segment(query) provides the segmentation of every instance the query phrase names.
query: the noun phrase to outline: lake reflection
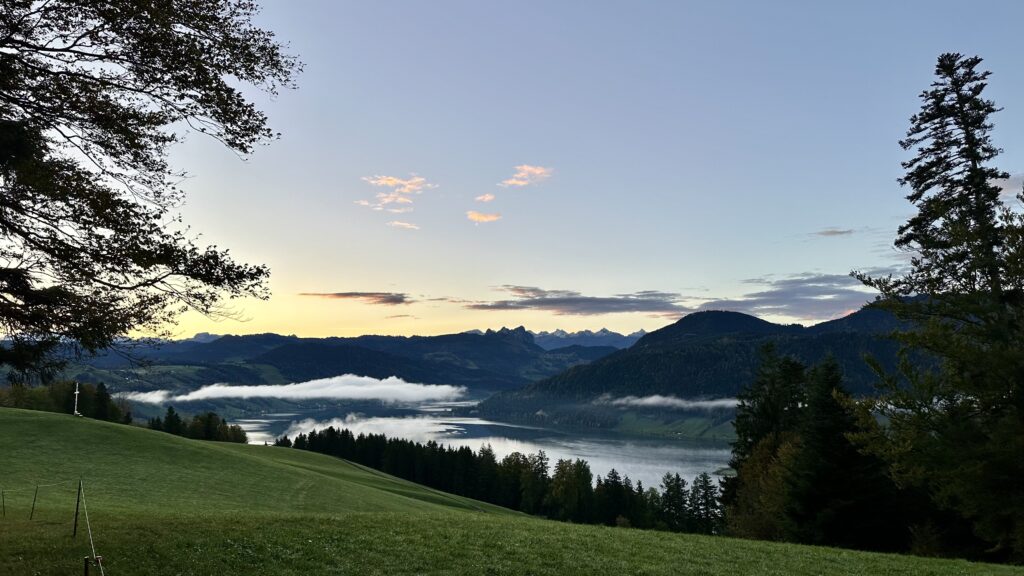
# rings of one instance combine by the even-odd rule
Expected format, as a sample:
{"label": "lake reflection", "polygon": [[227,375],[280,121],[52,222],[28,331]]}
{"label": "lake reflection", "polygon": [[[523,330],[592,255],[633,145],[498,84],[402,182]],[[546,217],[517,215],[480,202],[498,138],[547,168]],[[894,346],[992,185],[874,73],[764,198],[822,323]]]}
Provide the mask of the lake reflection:
{"label": "lake reflection", "polygon": [[[553,465],[558,459],[583,459],[589,462],[593,474],[604,476],[612,467],[635,481],[642,481],[645,487],[658,486],[664,472],[678,473],[689,481],[700,472],[712,473],[726,466],[730,456],[728,444],[664,439],[635,439],[609,435],[585,435],[471,418],[444,416],[442,410],[428,409],[417,415],[397,416],[370,416],[354,413],[341,417],[322,419],[308,418],[292,421],[284,433],[290,436],[330,426],[349,429],[354,433],[380,434],[422,442],[433,440],[449,446],[467,446],[475,451],[489,443],[499,459],[513,452],[533,453],[543,449]],[[262,420],[237,421],[245,427],[249,421],[267,430],[266,415]],[[262,443],[263,439],[254,438],[250,431],[250,440]]]}

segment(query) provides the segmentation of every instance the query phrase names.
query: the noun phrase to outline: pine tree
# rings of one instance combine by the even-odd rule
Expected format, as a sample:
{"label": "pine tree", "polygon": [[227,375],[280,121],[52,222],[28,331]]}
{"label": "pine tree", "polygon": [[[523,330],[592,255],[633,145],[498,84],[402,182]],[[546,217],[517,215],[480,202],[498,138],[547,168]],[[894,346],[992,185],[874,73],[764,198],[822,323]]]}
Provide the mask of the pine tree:
{"label": "pine tree", "polygon": [[905,360],[898,375],[883,375],[884,396],[876,407],[889,421],[875,450],[891,461],[900,482],[926,489],[940,506],[954,510],[973,523],[975,532],[993,545],[993,552],[1024,556],[1024,400],[1024,225],[1020,216],[1002,204],[998,181],[1009,176],[991,164],[1001,151],[993,144],[991,115],[1000,109],[982,96],[991,73],[979,70],[981,58],[943,53],[935,68],[936,80],[921,96],[922,104],[900,146],[917,154],[902,164],[906,172],[899,182],[910,189],[907,198],[918,211],[900,230],[895,245],[912,253],[910,271],[901,277],[873,278],[861,272],[855,276],[881,292],[882,305],[914,326],[900,336],[905,351],[920,349],[940,361],[939,369],[922,369]]}

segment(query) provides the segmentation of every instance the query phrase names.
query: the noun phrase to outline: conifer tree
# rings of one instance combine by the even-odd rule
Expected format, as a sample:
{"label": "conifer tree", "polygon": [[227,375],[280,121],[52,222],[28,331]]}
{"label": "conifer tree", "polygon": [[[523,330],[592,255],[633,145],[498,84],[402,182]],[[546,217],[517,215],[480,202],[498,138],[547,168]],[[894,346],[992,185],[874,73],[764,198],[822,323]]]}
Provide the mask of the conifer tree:
{"label": "conifer tree", "polygon": [[94,411],[92,417],[101,420],[110,420],[111,416],[112,398],[105,384],[101,382],[96,387]]}
{"label": "conifer tree", "polygon": [[862,454],[850,438],[859,432],[856,418],[851,409],[852,400],[844,389],[841,368],[832,356],[808,371],[806,401],[802,414],[796,455],[785,475],[787,528],[789,540],[807,543],[865,549],[901,550],[905,548],[907,531],[895,485],[888,476],[885,464],[875,456]]}
{"label": "conifer tree", "polygon": [[[783,441],[785,434],[795,429],[799,420],[799,407],[803,399],[804,365],[793,358],[779,356],[773,343],[769,343],[762,348],[760,361],[754,382],[739,393],[734,425],[736,433],[730,465],[733,470],[740,472],[748,458],[752,456],[758,448],[771,459]],[[727,505],[735,504],[742,477],[738,476],[726,479],[723,485],[723,502]]]}
{"label": "conifer tree", "polygon": [[669,529],[673,531],[684,531],[688,529],[690,523],[688,506],[689,492],[686,481],[677,473],[666,473],[662,479],[662,489],[660,514]]}
{"label": "conifer tree", "polygon": [[854,275],[881,292],[881,304],[914,327],[899,336],[906,350],[922,350],[940,361],[939,369],[921,369],[904,360],[900,375],[883,375],[883,396],[876,408],[889,419],[876,450],[890,460],[899,481],[926,489],[938,504],[972,521],[976,534],[992,543],[992,552],[1020,556],[1024,553],[1024,267],[1024,226],[1019,215],[1002,204],[1000,183],[1009,175],[992,164],[1000,151],[992,141],[992,115],[1000,109],[983,95],[991,73],[979,69],[982,59],[949,52],[938,57],[933,84],[921,94],[922,104],[900,146],[916,154],[902,165],[906,172],[899,182],[910,189],[907,198],[918,211],[899,231],[895,244],[912,255],[909,271],[903,276],[875,278],[861,272]]}

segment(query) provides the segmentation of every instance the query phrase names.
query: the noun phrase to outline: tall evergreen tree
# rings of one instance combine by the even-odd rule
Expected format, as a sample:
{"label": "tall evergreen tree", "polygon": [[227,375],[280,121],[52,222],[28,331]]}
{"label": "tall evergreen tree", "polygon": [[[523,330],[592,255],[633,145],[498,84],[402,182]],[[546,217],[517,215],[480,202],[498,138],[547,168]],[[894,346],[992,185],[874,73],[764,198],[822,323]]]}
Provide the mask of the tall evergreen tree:
{"label": "tall evergreen tree", "polygon": [[688,505],[689,497],[689,491],[686,480],[677,473],[666,473],[662,479],[662,493],[660,503],[660,516],[671,531],[684,531],[689,529],[690,522]]}
{"label": "tall evergreen tree", "polygon": [[[762,348],[760,361],[754,382],[739,393],[734,426],[736,434],[730,464],[733,470],[740,472],[748,458],[752,456],[758,448],[771,459],[784,440],[784,435],[794,430],[799,420],[799,408],[803,400],[804,365],[793,358],[779,356],[773,343],[769,343]],[[723,500],[727,506],[737,501],[737,492],[742,481],[741,474],[723,481]]]}
{"label": "tall evergreen tree", "polygon": [[172,406],[169,406],[163,419],[162,424],[162,430],[168,433],[176,435],[183,435],[185,432],[185,425],[181,418],[173,408]]}
{"label": "tall evergreen tree", "polygon": [[720,532],[722,516],[720,507],[718,490],[708,473],[704,472],[694,478],[689,494],[688,505],[690,524],[690,531],[705,534],[714,534]]}
{"label": "tall evergreen tree", "polygon": [[895,485],[888,475],[886,465],[875,456],[862,454],[850,438],[859,432],[857,419],[851,409],[852,400],[843,388],[841,368],[832,356],[809,371],[796,455],[785,476],[788,540],[816,544],[865,549],[902,550],[907,546],[907,524],[901,510],[901,502]]}
{"label": "tall evergreen tree", "polygon": [[101,382],[96,387],[94,402],[93,418],[101,420],[111,420],[111,409],[113,406],[112,398],[105,384]]}
{"label": "tall evergreen tree", "polygon": [[923,350],[942,362],[938,370],[916,369],[904,361],[901,374],[884,376],[884,397],[876,405],[890,423],[882,431],[885,441],[874,447],[891,462],[900,482],[928,489],[937,503],[971,520],[978,535],[992,544],[992,552],[1024,556],[1024,274],[1024,227],[1021,216],[1003,205],[999,183],[1009,175],[992,164],[1001,151],[993,144],[991,115],[1000,109],[983,95],[990,73],[979,69],[982,59],[951,53],[939,56],[933,84],[921,94],[922,105],[900,146],[916,155],[902,164],[906,171],[899,183],[911,189],[907,197],[918,211],[899,231],[895,245],[912,253],[910,271],[899,277],[874,278],[859,272],[856,276],[881,292],[882,304],[914,327],[900,336],[906,350]]}

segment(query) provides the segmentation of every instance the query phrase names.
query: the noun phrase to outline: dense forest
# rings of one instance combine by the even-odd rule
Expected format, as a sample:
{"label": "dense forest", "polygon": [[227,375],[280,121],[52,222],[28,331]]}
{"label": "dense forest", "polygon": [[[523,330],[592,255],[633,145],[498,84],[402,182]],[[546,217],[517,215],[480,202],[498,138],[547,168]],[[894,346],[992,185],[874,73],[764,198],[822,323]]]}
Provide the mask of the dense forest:
{"label": "dense forest", "polygon": [[78,392],[77,405],[78,413],[85,417],[109,421],[131,424],[133,420],[130,403],[123,399],[112,396],[104,383],[92,384],[78,384],[68,381],[52,382],[45,386],[31,387],[20,384],[13,384],[5,389],[0,389],[0,406],[70,414],[74,413],[76,405],[76,388]]}
{"label": "dense forest", "polygon": [[[119,396],[112,396],[103,382],[96,385],[62,381],[43,386],[31,387],[15,383],[6,389],[0,389],[0,407],[7,407],[70,414],[74,414],[77,406],[78,416],[125,424],[133,424],[131,403]],[[169,406],[164,416],[150,419],[146,424],[148,428],[194,439],[243,443],[248,441],[246,433],[240,426],[231,424],[212,411],[194,415],[189,419],[184,418]],[[76,405],[76,389],[78,397]]]}
{"label": "dense forest", "polygon": [[431,440],[425,444],[374,434],[353,435],[348,429],[330,428],[278,439],[274,445],[318,452],[345,459],[434,488],[532,514],[570,522],[715,534],[722,530],[722,518],[717,485],[707,473],[700,474],[689,484],[677,474],[665,474],[660,490],[637,483],[613,469],[595,480],[588,463],[583,460],[560,460],[554,464],[552,474],[549,460],[543,451],[530,455],[514,452],[499,460],[488,445],[475,452],[467,447],[445,447]]}
{"label": "dense forest", "polygon": [[241,443],[247,443],[248,439],[245,431],[238,425],[230,424],[214,412],[206,412],[194,415],[190,420],[185,420],[175,411],[173,407],[169,406],[164,416],[150,419],[147,423],[147,428],[193,439]]}

